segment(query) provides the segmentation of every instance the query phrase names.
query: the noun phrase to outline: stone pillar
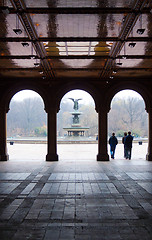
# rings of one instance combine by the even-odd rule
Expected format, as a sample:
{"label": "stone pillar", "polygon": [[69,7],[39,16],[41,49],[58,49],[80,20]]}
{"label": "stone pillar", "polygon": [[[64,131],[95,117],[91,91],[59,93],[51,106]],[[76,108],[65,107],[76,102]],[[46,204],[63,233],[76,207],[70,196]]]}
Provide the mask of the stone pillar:
{"label": "stone pillar", "polygon": [[148,152],[146,156],[146,160],[151,161],[152,161],[152,109],[151,107],[148,111],[148,120],[149,124],[148,135]]}
{"label": "stone pillar", "polygon": [[7,130],[6,117],[8,110],[7,112],[4,108],[0,108],[0,161],[6,161],[10,158],[9,157],[7,153],[7,138],[6,134]]}
{"label": "stone pillar", "polygon": [[107,117],[108,113],[107,109],[103,108],[105,107],[100,107],[100,109],[98,111],[98,150],[97,161],[109,161],[109,158],[107,146]]}
{"label": "stone pillar", "polygon": [[47,139],[48,137],[47,146],[47,152],[48,150],[46,157],[46,161],[58,161],[57,148],[57,127],[56,120],[57,122],[57,118],[56,114],[57,116],[56,109],[54,108],[50,110],[47,113],[48,117],[47,122],[48,130]]}

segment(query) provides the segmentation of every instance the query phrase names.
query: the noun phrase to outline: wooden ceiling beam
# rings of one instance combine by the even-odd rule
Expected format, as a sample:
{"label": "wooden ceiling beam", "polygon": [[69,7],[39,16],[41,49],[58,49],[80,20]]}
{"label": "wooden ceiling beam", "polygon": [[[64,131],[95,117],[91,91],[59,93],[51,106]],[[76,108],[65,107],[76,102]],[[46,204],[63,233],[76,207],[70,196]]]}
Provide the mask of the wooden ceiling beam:
{"label": "wooden ceiling beam", "polygon": [[[90,56],[86,55],[72,55],[64,56],[60,55],[58,56],[46,56],[42,58],[37,56],[34,56],[35,59],[45,60],[46,59],[51,59],[49,60],[58,59],[56,60],[65,59],[92,59],[96,60],[101,59],[105,60],[108,59],[113,60],[120,59],[124,59],[125,56],[125,60],[130,59],[152,59],[152,55],[123,55],[119,55],[114,58],[110,56],[104,55],[101,56],[95,55]],[[1,57],[0,55],[0,59],[33,59],[33,55],[9,55],[11,56],[6,55],[2,55]]]}
{"label": "wooden ceiling beam", "polygon": [[[114,43],[112,46],[110,53],[110,59],[107,60],[104,67],[104,70],[101,71],[100,78],[104,77],[104,78],[109,76],[109,71],[106,71],[112,68],[115,63],[112,59],[115,59],[120,52],[122,48],[124,45],[126,39],[127,39],[131,32],[139,17],[140,16],[134,13],[136,12],[134,12],[127,14],[127,16],[125,18],[121,28],[119,34],[118,38],[122,40]],[[138,11],[140,12],[143,10],[145,5],[147,4],[147,0],[134,0],[133,9],[134,11]],[[123,41],[124,39],[124,43]]]}
{"label": "wooden ceiling beam", "polygon": [[[60,72],[65,71],[63,72],[76,71],[94,71],[101,70],[101,68],[97,67],[95,68],[54,68],[54,71],[58,71]],[[38,68],[34,67],[35,68],[0,68],[0,72],[6,71],[4,72],[15,71],[31,71],[38,72],[43,70],[42,68]],[[116,71],[116,72],[123,71],[152,71],[152,68],[140,68],[142,67],[136,68],[131,67],[125,68],[123,67],[119,68],[117,67],[112,69]]]}
{"label": "wooden ceiling beam", "polygon": [[13,6],[15,11],[20,11],[23,13],[18,15],[25,30],[30,40],[31,39],[33,41],[34,47],[39,57],[44,59],[43,63],[42,61],[43,70],[46,74],[47,76],[49,71],[49,76],[47,77],[54,78],[54,74],[51,67],[49,62],[45,57],[47,54],[43,44],[41,42],[35,41],[38,39],[38,35],[36,31],[35,27],[30,16],[30,15],[25,12],[26,8],[25,4],[23,0],[11,0],[11,2]]}
{"label": "wooden ceiling beam", "polygon": [[27,37],[4,37],[6,38],[0,37],[0,42],[31,42],[35,43],[36,42],[117,42],[119,41],[124,43],[125,42],[133,42],[131,41],[138,42],[152,42],[152,37],[129,37],[125,39],[122,40],[121,38],[117,37],[54,37],[56,38],[48,37],[40,37],[36,39],[31,39]]}
{"label": "wooden ceiling beam", "polygon": [[[24,13],[33,14],[127,14],[132,13],[132,12],[136,14],[143,13],[150,13],[150,8],[146,7],[140,10],[136,9],[122,7],[114,8],[106,7],[108,8],[90,7],[59,7],[53,8],[49,7],[33,8],[28,8],[28,7],[24,9],[23,8],[19,9],[8,8],[10,14],[14,14],[18,13],[20,14]],[[0,8],[1,12],[3,9],[1,6]]]}

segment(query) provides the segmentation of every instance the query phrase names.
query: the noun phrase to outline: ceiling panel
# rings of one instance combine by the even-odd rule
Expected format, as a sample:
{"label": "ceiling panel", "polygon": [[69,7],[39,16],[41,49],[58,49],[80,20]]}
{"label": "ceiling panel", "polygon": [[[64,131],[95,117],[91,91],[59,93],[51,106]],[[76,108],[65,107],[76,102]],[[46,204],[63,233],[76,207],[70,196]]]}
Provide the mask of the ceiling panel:
{"label": "ceiling panel", "polygon": [[88,37],[113,36],[117,37],[119,34],[123,23],[124,15],[120,14],[106,14],[102,15],[96,14],[36,14],[31,16],[32,19],[35,27],[38,34],[38,36],[49,37]]}
{"label": "ceiling panel", "polygon": [[48,7],[46,6],[55,7],[62,7],[60,8],[67,7],[103,7],[132,7],[134,1],[132,0],[108,0],[110,1],[105,0],[101,1],[102,0],[74,0],[76,1],[70,0],[50,0],[26,0],[25,2],[27,7]]}
{"label": "ceiling panel", "polygon": [[[111,76],[112,69],[118,69],[117,73],[115,73],[115,77],[132,76],[136,74],[136,76],[150,75],[152,66],[152,28],[151,24],[152,20],[152,15],[150,12],[151,6],[145,1],[142,2],[134,0],[114,1],[84,0],[79,1],[65,0],[52,1],[46,0],[29,0],[9,1],[0,1],[0,6],[9,6],[9,13],[3,12],[1,7],[0,22],[1,26],[0,31],[0,74],[7,76],[12,72],[12,76],[29,76],[40,76],[42,71],[44,76],[56,78],[57,77],[69,78],[74,77],[86,77],[103,79]],[[141,10],[139,6],[141,2]],[[16,7],[18,11],[16,15]],[[137,12],[134,12],[135,8]]]}

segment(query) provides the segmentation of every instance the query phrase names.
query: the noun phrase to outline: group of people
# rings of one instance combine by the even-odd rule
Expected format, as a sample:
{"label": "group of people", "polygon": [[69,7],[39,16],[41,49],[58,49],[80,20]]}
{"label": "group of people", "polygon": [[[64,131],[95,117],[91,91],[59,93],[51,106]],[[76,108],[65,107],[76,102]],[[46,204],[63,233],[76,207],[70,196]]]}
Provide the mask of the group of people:
{"label": "group of people", "polygon": [[[124,133],[124,137],[122,138],[122,142],[124,145],[124,158],[129,159],[130,161],[131,157],[132,147],[133,135],[132,137],[130,130],[127,135],[127,132]],[[111,158],[114,159],[115,151],[117,143],[118,145],[118,140],[115,135],[115,133],[112,133],[112,135],[109,139],[110,150]]]}

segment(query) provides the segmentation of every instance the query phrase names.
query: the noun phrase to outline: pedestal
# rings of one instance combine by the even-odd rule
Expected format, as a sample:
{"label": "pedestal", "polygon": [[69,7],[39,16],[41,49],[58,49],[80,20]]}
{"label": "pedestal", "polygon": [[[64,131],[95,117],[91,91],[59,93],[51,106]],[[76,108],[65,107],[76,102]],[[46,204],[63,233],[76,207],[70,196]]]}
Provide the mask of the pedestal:
{"label": "pedestal", "polygon": [[50,154],[52,153],[46,155],[46,161],[58,161],[58,155],[56,154]]}
{"label": "pedestal", "polygon": [[98,154],[97,157],[97,161],[109,161],[109,155],[107,154]]}
{"label": "pedestal", "polygon": [[5,161],[9,160],[9,155],[5,154],[7,155],[0,155],[0,161]]}

